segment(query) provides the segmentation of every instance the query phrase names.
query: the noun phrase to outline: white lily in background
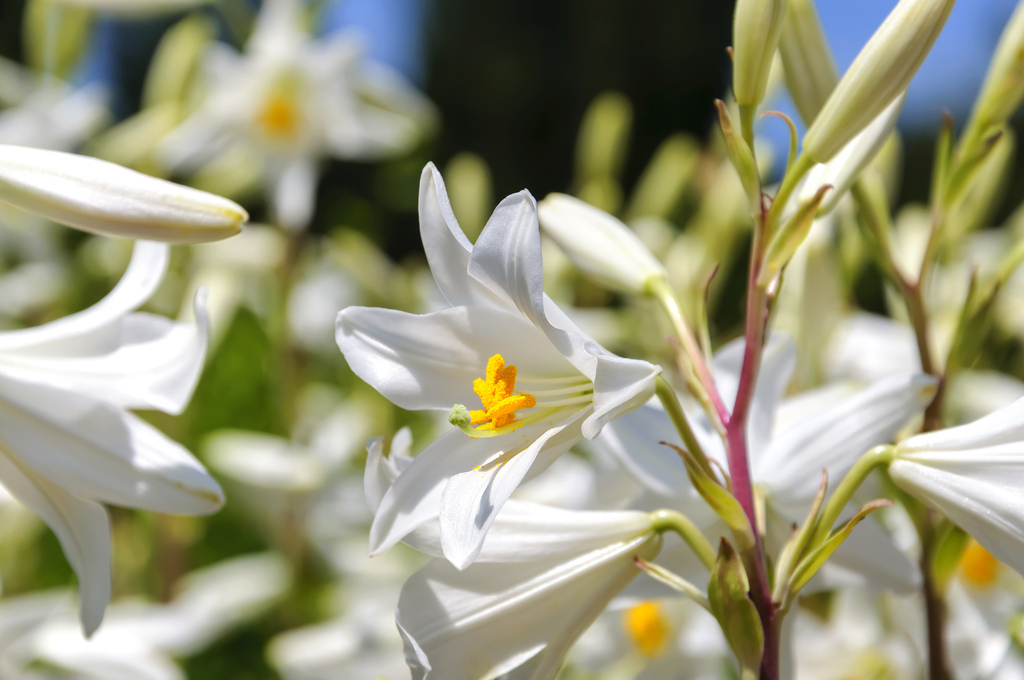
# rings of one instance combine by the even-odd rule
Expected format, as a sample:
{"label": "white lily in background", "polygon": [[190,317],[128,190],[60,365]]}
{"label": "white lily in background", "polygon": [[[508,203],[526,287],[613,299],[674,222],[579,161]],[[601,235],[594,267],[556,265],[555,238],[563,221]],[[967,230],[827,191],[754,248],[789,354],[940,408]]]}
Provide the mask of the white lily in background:
{"label": "white lily in background", "polygon": [[[280,555],[266,553],[230,559],[186,575],[179,585],[177,596],[169,603],[159,604],[125,601],[111,605],[107,623],[91,640],[85,640],[77,627],[65,592],[25,596],[0,602],[0,668],[12,680],[62,678],[77,680],[182,680],[186,677],[171,657],[187,657],[198,653],[235,628],[261,615],[285,594],[291,582],[290,567]],[[36,675],[34,667],[40,663],[58,670],[52,675]],[[9,633],[5,630],[10,619],[14,622]]]}
{"label": "white lily in background", "polygon": [[213,44],[205,62],[209,90],[205,101],[194,114],[160,143],[160,154],[171,167],[193,171],[231,150],[256,164],[266,186],[276,221],[289,229],[303,229],[313,215],[319,160],[325,156],[348,160],[374,160],[403,154],[416,144],[431,125],[435,114],[431,103],[394,71],[363,58],[360,40],[351,34],[336,34],[320,41],[313,40],[301,25],[299,0],[266,0],[242,56],[223,45]]}
{"label": "white lily in background", "polygon": [[[928,405],[935,392],[935,379],[921,374],[895,375],[859,390],[849,384],[835,384],[782,399],[796,364],[793,342],[776,334],[768,344],[751,406],[747,437],[752,480],[756,494],[764,506],[768,547],[778,550],[791,534],[793,525],[803,522],[821,482],[821,469],[827,470],[833,489],[861,455],[875,445],[887,443]],[[644,508],[675,507],[707,529],[724,530],[691,485],[679,454],[658,442],[679,442],[678,435],[664,411],[651,403],[612,422],[596,442],[607,446],[628,470],[651,491],[651,498],[640,501]],[[864,522],[854,531],[821,571],[835,582],[870,580],[898,589],[913,588],[917,574],[912,565],[875,522]],[[738,340],[717,352],[712,367],[727,404],[736,390],[744,345]],[[724,444],[699,412],[691,416],[695,431],[707,456],[726,467]],[[688,551],[676,555],[686,566],[694,563]]]}
{"label": "white lily in background", "polygon": [[102,502],[175,514],[206,514],[216,511],[224,501],[219,486],[187,451],[126,409],[144,408],[180,414],[190,397],[205,358],[207,321],[204,296],[196,297],[196,323],[177,323],[155,315],[131,313],[154,294],[168,265],[169,246],[139,241],[124,277],[107,297],[86,310],[37,327],[0,333],[0,481],[16,498],[40,516],[56,534],[80,581],[82,625],[88,634],[96,630],[111,592],[110,528]]}
{"label": "white lily in background", "polygon": [[1024,493],[1020,490],[1024,484],[1024,398],[972,423],[915,436],[905,440],[896,447],[896,458],[888,468],[893,481],[907,492],[939,510],[973,537],[997,559],[1024,574]]}
{"label": "white lily in background", "polygon": [[387,309],[351,307],[339,313],[336,339],[352,371],[397,405],[410,410],[450,410],[453,404],[483,404],[485,408],[455,419],[466,431],[453,428],[428,447],[385,494],[370,532],[371,553],[381,553],[422,524],[439,519],[444,553],[459,568],[472,563],[495,516],[520,482],[544,469],[582,437],[593,439],[607,422],[650,398],[659,369],[647,362],[623,359],[607,352],[585,334],[544,294],[539,230],[534,199],[526,190],[505,199],[496,209],[474,246],[469,243],[454,217],[439,172],[429,163],[421,178],[420,201],[421,236],[434,279],[450,307],[422,316]]}
{"label": "white lily in background", "polygon": [[12,144],[61,151],[74,151],[106,125],[111,115],[108,106],[108,93],[105,86],[94,83],[77,88],[49,77],[38,76],[16,63],[0,58],[0,70],[4,75],[0,80],[0,100],[14,104],[0,111],[0,144]]}

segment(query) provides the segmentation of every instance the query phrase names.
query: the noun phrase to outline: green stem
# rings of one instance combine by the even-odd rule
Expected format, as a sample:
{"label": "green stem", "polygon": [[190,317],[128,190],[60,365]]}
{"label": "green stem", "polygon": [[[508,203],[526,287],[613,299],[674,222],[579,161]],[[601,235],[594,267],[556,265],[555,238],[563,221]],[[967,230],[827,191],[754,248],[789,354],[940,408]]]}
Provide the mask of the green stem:
{"label": "green stem", "polygon": [[684,515],[676,511],[668,509],[661,509],[650,514],[653,530],[659,533],[672,531],[678,534],[688,545],[709,571],[713,569],[717,558],[717,554],[704,534],[691,520]]}

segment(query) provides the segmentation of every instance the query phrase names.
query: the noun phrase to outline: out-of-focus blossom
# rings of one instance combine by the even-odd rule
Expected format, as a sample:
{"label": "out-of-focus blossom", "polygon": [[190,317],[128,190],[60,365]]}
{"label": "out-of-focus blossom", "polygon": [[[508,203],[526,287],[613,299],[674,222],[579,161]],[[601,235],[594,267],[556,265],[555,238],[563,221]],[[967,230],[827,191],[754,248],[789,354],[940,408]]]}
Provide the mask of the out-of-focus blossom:
{"label": "out-of-focus blossom", "polygon": [[301,27],[299,0],[266,0],[243,56],[220,44],[211,45],[205,64],[208,83],[208,96],[196,112],[161,142],[161,154],[172,167],[194,170],[228,151],[240,154],[259,167],[277,223],[291,229],[305,228],[313,214],[319,161],[326,156],[349,160],[372,160],[401,155],[417,143],[433,122],[433,106],[398,74],[381,65],[363,60],[360,39],[350,34],[338,34],[317,42]]}

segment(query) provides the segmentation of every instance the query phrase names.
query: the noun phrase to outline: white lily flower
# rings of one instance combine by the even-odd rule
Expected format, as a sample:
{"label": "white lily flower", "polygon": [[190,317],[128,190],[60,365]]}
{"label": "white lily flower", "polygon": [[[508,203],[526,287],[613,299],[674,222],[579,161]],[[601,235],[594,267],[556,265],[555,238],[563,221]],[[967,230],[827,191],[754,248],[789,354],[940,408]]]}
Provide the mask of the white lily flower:
{"label": "white lily flower", "polygon": [[1024,484],[1024,398],[977,421],[956,427],[918,435],[902,441],[896,448],[896,460],[888,467],[893,481],[907,492],[933,506],[966,531],[997,559],[1024,574],[1024,498],[1021,489]]}
{"label": "white lily flower", "polygon": [[206,514],[216,511],[224,501],[220,488],[189,452],[125,409],[146,408],[179,414],[190,397],[205,358],[207,321],[204,295],[196,298],[196,323],[177,323],[150,314],[131,314],[155,292],[167,267],[169,246],[139,241],[124,277],[108,296],[88,309],[38,327],[0,333],[0,483],[53,529],[80,581],[82,625],[88,634],[98,627],[110,594],[110,530],[102,502],[175,514]]}
{"label": "white lily flower", "polygon": [[507,505],[483,546],[477,562],[461,572],[445,560],[435,560],[412,576],[403,588],[396,615],[399,628],[406,642],[406,656],[415,680],[435,678],[496,678],[507,673],[509,678],[554,678],[570,646],[613,598],[639,573],[635,559],[653,559],[661,548],[661,537],[652,531],[650,516],[640,512],[592,512],[561,510],[515,500]]}
{"label": "white lily flower", "polygon": [[321,41],[313,40],[301,25],[301,6],[297,0],[266,0],[242,56],[219,44],[212,45],[205,64],[209,83],[208,97],[195,113],[160,143],[159,153],[171,166],[194,169],[220,156],[226,149],[243,147],[259,167],[277,222],[290,229],[304,229],[313,215],[319,159],[324,156],[355,160],[372,160],[398,155],[410,149],[432,124],[434,113],[431,103],[397,73],[381,64],[365,61],[360,40],[350,33],[336,34]]}
{"label": "white lily flower", "polygon": [[0,145],[0,200],[39,214],[57,222],[95,233],[178,243],[191,243],[223,239],[238,233],[248,216],[244,209],[225,198],[156,178],[101,160],[73,154],[18,146]]}
{"label": "white lily flower", "polygon": [[[890,376],[858,391],[849,385],[831,385],[782,400],[797,360],[792,342],[776,334],[768,345],[750,409],[747,437],[752,480],[756,494],[764,505],[768,547],[779,549],[790,536],[793,523],[802,523],[820,485],[822,468],[827,470],[833,487],[865,451],[876,445],[890,442],[899,430],[926,407],[935,393],[935,380],[929,376],[916,374]],[[716,520],[691,485],[680,456],[659,441],[678,442],[679,437],[664,411],[651,403],[611,423],[597,441],[609,447],[627,469],[656,496],[650,502],[659,507],[678,507],[688,517],[710,529]],[[905,589],[915,587],[917,572],[876,523],[864,521],[834,555],[822,573],[843,581],[862,577],[894,588]],[[714,358],[713,367],[719,387],[728,404],[736,390],[742,360],[743,344],[741,340],[724,347]],[[725,446],[700,413],[690,417],[705,454],[726,467]],[[688,553],[679,555],[688,565],[693,563]]]}
{"label": "white lily flower", "polygon": [[538,204],[539,221],[544,232],[551,237],[576,265],[588,275],[617,289],[633,293],[646,293],[652,279],[667,279],[668,275],[664,267],[630,228],[611,215],[572,196],[555,193],[548,196]]}
{"label": "white lily flower", "polygon": [[441,176],[431,163],[422,174],[420,197],[421,234],[433,277],[450,307],[430,314],[415,315],[388,309],[351,307],[339,313],[336,339],[352,370],[399,407],[415,410],[449,410],[453,404],[484,403],[485,409],[472,412],[461,425],[472,435],[453,428],[428,447],[383,497],[370,533],[371,553],[381,553],[417,527],[439,516],[444,554],[459,568],[471,564],[495,515],[525,476],[538,474],[582,437],[595,438],[605,423],[645,402],[653,393],[658,366],[611,355],[585,334],[544,294],[539,230],[534,199],[526,190],[508,197],[498,206],[474,246],[469,243],[452,214]]}

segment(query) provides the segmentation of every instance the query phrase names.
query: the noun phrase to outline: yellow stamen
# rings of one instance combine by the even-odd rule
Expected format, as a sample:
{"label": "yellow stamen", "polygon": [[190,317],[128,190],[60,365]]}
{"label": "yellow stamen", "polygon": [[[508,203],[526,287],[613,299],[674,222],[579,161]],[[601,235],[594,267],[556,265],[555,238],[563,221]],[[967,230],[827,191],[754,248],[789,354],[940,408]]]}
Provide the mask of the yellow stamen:
{"label": "yellow stamen", "polygon": [[298,136],[302,117],[292,92],[272,91],[269,95],[258,115],[257,120],[260,127],[268,137],[280,140],[291,140]]}
{"label": "yellow stamen", "polygon": [[667,649],[671,632],[671,624],[668,619],[661,604],[655,601],[648,601],[639,604],[625,611],[623,617],[623,625],[628,636],[640,651],[649,658],[655,658],[661,655]]}
{"label": "yellow stamen", "polygon": [[471,424],[482,430],[489,430],[504,427],[516,420],[516,410],[531,408],[536,405],[536,400],[531,394],[515,394],[515,385],[517,373],[515,365],[506,366],[504,359],[500,354],[495,354],[489,360],[486,368],[485,379],[475,379],[474,384],[474,391],[481,399],[484,409],[470,412]]}
{"label": "yellow stamen", "polygon": [[960,559],[960,572],[963,579],[975,588],[989,588],[995,584],[1004,566],[992,556],[989,552],[972,538]]}

